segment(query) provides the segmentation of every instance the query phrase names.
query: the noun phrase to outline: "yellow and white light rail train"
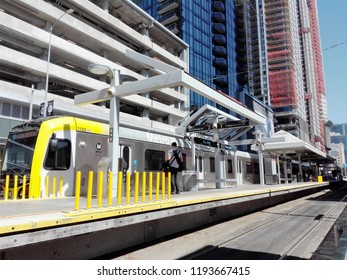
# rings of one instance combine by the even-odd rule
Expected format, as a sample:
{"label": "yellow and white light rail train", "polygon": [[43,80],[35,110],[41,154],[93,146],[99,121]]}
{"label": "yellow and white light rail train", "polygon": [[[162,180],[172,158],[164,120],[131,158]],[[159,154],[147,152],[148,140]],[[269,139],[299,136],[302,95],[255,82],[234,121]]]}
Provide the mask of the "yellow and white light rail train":
{"label": "yellow and white light rail train", "polygon": [[[18,196],[22,196],[23,178],[28,185],[26,195],[35,198],[44,196],[45,190],[45,178],[63,178],[61,182],[62,196],[74,196],[75,190],[76,172],[80,170],[82,174],[81,183],[81,195],[85,195],[87,191],[88,171],[98,172],[101,160],[107,158],[109,154],[109,125],[73,117],[55,116],[53,117],[36,119],[15,127],[10,131],[5,147],[0,182],[0,190],[3,196],[5,186],[6,176],[10,178],[9,188],[13,190],[14,178],[18,177]],[[196,150],[195,155],[195,170],[192,170],[192,144],[190,140],[184,137],[121,126],[120,131],[120,155],[124,164],[120,170],[132,173],[137,172],[161,171],[162,166],[172,142],[177,142],[183,154],[185,170],[195,173],[198,182],[205,182],[204,186],[214,182],[216,143],[198,138],[194,138]],[[259,169],[257,156],[248,153],[237,151],[237,161],[234,160],[234,152],[225,150],[221,158],[222,173],[224,178],[239,184],[259,182]],[[184,187],[184,171],[178,175],[183,189]]]}

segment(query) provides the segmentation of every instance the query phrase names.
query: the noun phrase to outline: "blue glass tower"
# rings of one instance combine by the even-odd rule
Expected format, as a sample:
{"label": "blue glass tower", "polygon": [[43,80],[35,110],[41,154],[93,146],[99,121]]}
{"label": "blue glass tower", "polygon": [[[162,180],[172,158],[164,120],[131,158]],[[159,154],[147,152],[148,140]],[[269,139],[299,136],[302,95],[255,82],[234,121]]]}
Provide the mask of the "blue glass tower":
{"label": "blue glass tower", "polygon": [[[133,2],[139,6],[164,25],[188,44],[190,48],[189,61],[189,70],[190,74],[202,82],[235,98],[238,98],[237,94],[242,87],[237,80],[235,17],[235,12],[234,1],[212,1],[190,0],[168,0],[164,1],[146,0],[133,0]],[[191,93],[190,98],[190,105],[199,107],[205,104],[215,105],[214,103],[195,93]]]}

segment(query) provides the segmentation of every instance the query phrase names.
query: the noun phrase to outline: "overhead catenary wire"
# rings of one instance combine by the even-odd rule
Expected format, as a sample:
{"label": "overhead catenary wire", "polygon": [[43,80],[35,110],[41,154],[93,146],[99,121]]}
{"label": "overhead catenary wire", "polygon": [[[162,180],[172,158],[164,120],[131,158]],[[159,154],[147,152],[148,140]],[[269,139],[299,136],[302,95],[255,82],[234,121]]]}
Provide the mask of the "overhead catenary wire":
{"label": "overhead catenary wire", "polygon": [[343,41],[345,42],[338,43],[324,49],[322,50],[325,51],[336,47],[347,43],[347,41]]}

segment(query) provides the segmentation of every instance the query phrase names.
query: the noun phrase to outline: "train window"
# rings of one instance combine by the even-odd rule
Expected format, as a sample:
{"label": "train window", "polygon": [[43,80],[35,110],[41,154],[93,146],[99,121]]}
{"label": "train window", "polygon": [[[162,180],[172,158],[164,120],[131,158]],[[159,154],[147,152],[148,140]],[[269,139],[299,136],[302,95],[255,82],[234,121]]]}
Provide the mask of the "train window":
{"label": "train window", "polygon": [[57,145],[53,148],[50,144],[49,147],[48,152],[44,163],[44,167],[47,169],[52,170],[66,170],[70,168],[71,150],[71,143],[69,140],[63,139],[56,139],[57,141]]}
{"label": "train window", "polygon": [[233,173],[232,164],[232,160],[228,159],[227,161],[228,173]]}
{"label": "train window", "polygon": [[145,151],[145,171],[161,171],[163,162],[166,160],[165,153],[164,151],[152,150],[148,149],[146,150]]}
{"label": "train window", "polygon": [[246,173],[251,174],[253,173],[253,167],[252,162],[246,162]]}
{"label": "train window", "polygon": [[210,172],[213,173],[215,172],[215,158],[213,157],[211,157],[209,158],[210,162]]}
{"label": "train window", "polygon": [[254,163],[254,174],[259,174],[259,163]]}

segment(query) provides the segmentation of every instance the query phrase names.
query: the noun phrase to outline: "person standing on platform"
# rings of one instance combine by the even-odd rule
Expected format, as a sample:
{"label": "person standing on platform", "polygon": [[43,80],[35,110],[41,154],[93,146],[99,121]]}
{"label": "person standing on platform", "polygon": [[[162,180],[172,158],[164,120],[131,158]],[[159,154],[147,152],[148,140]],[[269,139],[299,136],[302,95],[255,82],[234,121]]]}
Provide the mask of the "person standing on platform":
{"label": "person standing on platform", "polygon": [[183,159],[181,151],[178,149],[177,144],[176,142],[173,142],[170,149],[169,148],[167,160],[169,161],[169,165],[171,174],[171,194],[179,194],[180,190],[179,186],[177,182],[177,175],[179,168],[180,164],[183,163]]}

